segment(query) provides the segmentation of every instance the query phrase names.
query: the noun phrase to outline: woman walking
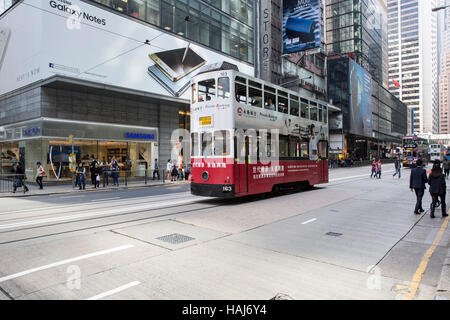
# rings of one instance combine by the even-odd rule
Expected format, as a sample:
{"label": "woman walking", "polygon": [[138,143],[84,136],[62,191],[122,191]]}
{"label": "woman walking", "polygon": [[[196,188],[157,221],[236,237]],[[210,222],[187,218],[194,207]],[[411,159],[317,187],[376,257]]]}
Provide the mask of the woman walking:
{"label": "woman walking", "polygon": [[36,180],[37,184],[39,185],[39,189],[42,190],[43,188],[43,181],[42,183],[43,178],[45,175],[45,171],[41,164],[41,162],[37,162]]}
{"label": "woman walking", "polygon": [[377,171],[378,179],[381,179],[381,161],[382,160],[378,159],[377,164]]}
{"label": "woman walking", "polygon": [[94,168],[93,172],[95,179],[95,183],[94,188],[100,188],[100,174],[101,168],[100,170],[99,166],[97,162],[94,164]]}
{"label": "woman walking", "polygon": [[434,212],[439,198],[440,198],[441,207],[442,213],[442,217],[447,217],[445,197],[446,197],[446,182],[445,176],[442,172],[442,170],[439,164],[434,164],[428,179],[428,183],[430,186],[430,192],[432,199],[431,209],[430,216],[431,218],[435,218]]}
{"label": "woman walking", "polygon": [[376,178],[377,174],[377,162],[374,160],[372,163],[371,174],[370,178],[372,179],[374,175]]}

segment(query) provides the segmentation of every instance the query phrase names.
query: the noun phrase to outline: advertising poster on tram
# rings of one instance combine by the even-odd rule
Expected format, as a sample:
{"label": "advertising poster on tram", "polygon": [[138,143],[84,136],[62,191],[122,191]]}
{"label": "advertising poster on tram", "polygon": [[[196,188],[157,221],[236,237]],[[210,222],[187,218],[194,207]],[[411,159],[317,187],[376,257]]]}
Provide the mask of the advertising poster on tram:
{"label": "advertising poster on tram", "polygon": [[321,26],[320,22],[321,16],[320,0],[284,0],[283,5],[283,53],[285,54],[308,50],[313,48],[320,47],[321,41]]}

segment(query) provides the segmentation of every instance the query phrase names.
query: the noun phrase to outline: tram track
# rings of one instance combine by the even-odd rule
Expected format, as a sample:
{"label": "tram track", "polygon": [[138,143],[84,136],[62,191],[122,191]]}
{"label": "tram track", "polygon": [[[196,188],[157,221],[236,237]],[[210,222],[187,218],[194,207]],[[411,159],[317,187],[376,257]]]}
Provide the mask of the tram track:
{"label": "tram track", "polygon": [[[80,228],[74,228],[69,230],[47,233],[34,236],[26,237],[5,241],[1,241],[0,245],[4,245],[9,244],[42,238],[58,235],[67,234],[81,231],[105,228],[106,227],[115,226],[137,222],[153,220],[166,217],[173,217],[178,215],[195,211],[201,211],[220,206],[227,201],[225,200],[209,200],[188,204],[182,204],[174,206],[167,206],[162,209],[169,209],[179,207],[185,208],[187,206],[192,206],[207,202],[215,202],[216,204],[200,208],[196,207],[169,213],[145,217],[133,219],[122,220],[115,222],[92,225]],[[56,227],[66,225],[111,218],[115,218],[123,216],[136,215],[151,211],[161,210],[161,208],[151,209],[141,210],[124,213],[88,218],[86,219],[74,220],[57,223],[40,225],[18,229],[7,230],[5,231],[0,231],[0,235],[5,234],[11,234],[16,232],[33,231],[49,227]]]}

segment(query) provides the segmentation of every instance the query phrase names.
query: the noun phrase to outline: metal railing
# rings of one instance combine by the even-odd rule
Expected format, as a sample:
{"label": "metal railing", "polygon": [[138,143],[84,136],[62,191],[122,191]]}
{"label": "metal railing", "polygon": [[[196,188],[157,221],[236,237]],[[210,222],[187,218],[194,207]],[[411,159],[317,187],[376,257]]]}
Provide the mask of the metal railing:
{"label": "metal railing", "polygon": [[[340,168],[349,168],[356,167],[371,166],[371,165],[373,161],[372,160],[352,161],[347,161],[341,162],[339,161],[332,163],[332,160],[329,160],[329,166],[331,169]],[[381,159],[381,163],[384,164],[390,164],[395,162],[395,160],[393,159]]]}
{"label": "metal railing", "polygon": [[20,190],[24,192],[26,191],[25,182],[26,178],[24,174],[0,174],[0,193],[9,193],[14,191],[14,186],[16,186],[16,189]]}

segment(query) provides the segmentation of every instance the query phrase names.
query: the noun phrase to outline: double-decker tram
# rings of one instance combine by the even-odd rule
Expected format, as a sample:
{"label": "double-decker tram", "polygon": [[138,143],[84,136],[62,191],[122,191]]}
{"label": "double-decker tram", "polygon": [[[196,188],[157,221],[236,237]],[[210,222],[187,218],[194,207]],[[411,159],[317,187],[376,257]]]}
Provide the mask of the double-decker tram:
{"label": "double-decker tram", "polygon": [[435,162],[433,161],[439,160],[441,163],[444,159],[445,152],[445,148],[443,145],[435,143],[429,145],[429,149],[428,153],[430,158],[430,162]]}
{"label": "double-decker tram", "polygon": [[327,103],[318,100],[301,97],[295,92],[249,76],[234,70],[214,70],[200,73],[192,79],[191,124],[191,193],[197,195],[230,198],[276,191],[285,186],[294,187],[306,187],[328,182],[328,116]]}
{"label": "double-decker tram", "polygon": [[417,160],[421,159],[424,164],[428,165],[429,158],[429,154],[428,141],[414,134],[412,135],[408,135],[402,138],[403,148],[402,162],[403,166],[407,167],[411,167],[412,165],[416,164]]}

